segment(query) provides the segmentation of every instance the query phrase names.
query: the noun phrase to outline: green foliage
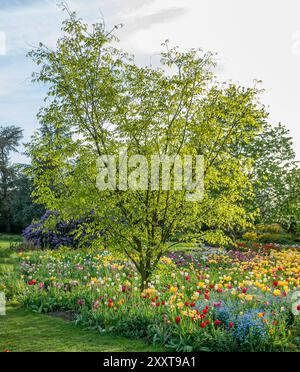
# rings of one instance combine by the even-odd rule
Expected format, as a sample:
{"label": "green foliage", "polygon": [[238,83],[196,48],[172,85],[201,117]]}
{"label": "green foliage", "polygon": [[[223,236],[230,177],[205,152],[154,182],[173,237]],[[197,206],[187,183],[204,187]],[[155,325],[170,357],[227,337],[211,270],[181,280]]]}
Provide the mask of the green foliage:
{"label": "green foliage", "polygon": [[22,129],[14,126],[8,126],[6,127],[0,127],[0,231],[3,231],[7,233],[21,233],[24,228],[36,217],[43,213],[43,208],[33,203],[31,198],[32,188],[32,180],[23,174],[24,166],[19,164],[11,164],[10,159],[11,152],[16,152],[20,141],[22,138]]}
{"label": "green foliage", "polygon": [[250,175],[253,188],[253,198],[247,202],[247,211],[252,212],[258,209],[259,213],[256,216],[256,222],[265,223],[271,223],[275,222],[282,223],[288,228],[295,222],[300,220],[300,170],[295,159],[292,140],[289,131],[284,125],[280,123],[276,126],[272,126],[266,122],[261,133],[255,137],[253,141],[244,144],[242,151],[249,157],[253,159],[253,167]]}
{"label": "green foliage", "polygon": [[16,176],[14,183],[14,188],[13,192],[10,197],[10,203],[11,225],[11,229],[15,232],[19,233],[32,222],[32,220],[41,216],[44,212],[44,208],[40,205],[34,203],[31,197],[31,194],[33,190],[33,183],[31,179],[25,175],[24,175],[23,171],[19,171]]}
{"label": "green foliage", "polygon": [[[111,247],[125,252],[141,273],[143,287],[167,247],[166,242],[180,233],[184,242],[195,238],[209,242],[222,244],[228,241],[228,231],[246,227],[252,215],[247,216],[243,204],[244,197],[251,195],[251,184],[247,181],[251,161],[243,154],[233,154],[232,147],[239,147],[249,142],[261,129],[267,115],[258,98],[260,91],[257,87],[246,88],[231,84],[218,84],[212,73],[215,63],[212,55],[198,50],[183,52],[164,43],[160,68],[137,66],[132,58],[114,46],[116,39],[112,32],[106,32],[102,24],[95,24],[90,27],[70,12],[63,25],[64,36],[58,40],[55,51],[42,44],[29,54],[41,69],[33,75],[33,80],[45,84],[49,87],[46,99],[47,103],[40,111],[41,130],[35,135],[28,147],[32,162],[30,173],[34,179],[34,197],[48,209],[57,211],[66,219],[77,218],[92,210],[95,214],[95,224],[90,224],[88,234],[99,234],[99,224],[105,238],[99,237],[98,242],[104,240]],[[205,191],[203,201],[191,202],[186,200],[186,190],[163,190],[161,184],[158,190],[124,190],[117,185],[117,190],[99,191],[96,186],[97,170],[96,163],[98,156],[116,154],[126,146],[128,155],[139,154],[146,156],[148,167],[152,154],[163,156],[204,155]]]}
{"label": "green foliage", "polygon": [[16,151],[20,141],[22,137],[22,130],[18,127],[12,126],[2,127],[1,125],[0,130],[0,228],[8,233],[12,232],[11,231],[11,216],[10,199],[14,186],[14,181],[16,174],[16,168],[10,164],[10,154],[12,151]]}

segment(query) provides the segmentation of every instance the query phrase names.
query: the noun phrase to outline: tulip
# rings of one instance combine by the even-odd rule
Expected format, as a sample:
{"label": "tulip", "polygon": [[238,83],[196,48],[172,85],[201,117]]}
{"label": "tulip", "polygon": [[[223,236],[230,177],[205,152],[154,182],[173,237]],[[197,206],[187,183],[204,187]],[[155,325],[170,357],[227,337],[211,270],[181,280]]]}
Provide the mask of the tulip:
{"label": "tulip", "polygon": [[181,320],[182,319],[178,316],[174,318],[176,319],[175,320],[176,324],[179,324]]}

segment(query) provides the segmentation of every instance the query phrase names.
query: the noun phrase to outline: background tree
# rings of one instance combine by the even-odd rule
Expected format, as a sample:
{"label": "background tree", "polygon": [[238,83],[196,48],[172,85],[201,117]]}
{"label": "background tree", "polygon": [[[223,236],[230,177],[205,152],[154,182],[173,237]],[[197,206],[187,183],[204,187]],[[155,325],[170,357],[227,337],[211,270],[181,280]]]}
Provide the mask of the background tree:
{"label": "background tree", "polygon": [[[111,247],[123,251],[132,261],[141,275],[142,288],[146,285],[162,254],[170,247],[169,240],[180,233],[183,240],[199,239],[222,243],[229,241],[225,231],[235,226],[246,227],[247,219],[242,200],[251,192],[251,185],[248,181],[249,161],[243,154],[231,154],[230,143],[248,142],[260,131],[267,115],[258,100],[259,90],[255,88],[248,89],[231,84],[218,85],[211,71],[215,64],[211,54],[193,50],[183,53],[164,44],[160,68],[138,67],[128,55],[114,46],[116,39],[112,32],[106,32],[102,24],[95,24],[90,28],[71,12],[63,24],[64,36],[58,40],[56,50],[51,50],[43,44],[29,54],[42,69],[34,75],[34,80],[46,84],[49,88],[47,96],[48,104],[40,112],[39,117],[43,124],[63,130],[66,135],[57,130],[50,141],[37,132],[27,148],[32,158],[31,174],[34,178],[34,197],[48,209],[58,211],[64,219],[77,218],[92,210],[94,214],[94,223],[90,225],[88,233],[98,237],[97,243],[104,237]],[[178,155],[205,155],[205,193],[202,201],[192,202],[186,199],[186,190],[163,190],[161,184],[157,190],[125,190],[117,185],[116,190],[101,191],[95,186],[98,172],[96,162],[98,156],[116,154],[125,146],[129,155],[140,154],[145,156],[149,168],[151,155],[158,154],[162,157]]]}
{"label": "background tree", "polygon": [[5,127],[0,127],[0,224],[5,232],[9,233],[11,230],[11,219],[10,196],[12,191],[14,187],[14,182],[16,175],[16,169],[10,162],[10,152],[16,152],[17,148],[22,137],[22,129],[18,127],[12,126],[7,126]]}
{"label": "background tree", "polygon": [[17,233],[21,233],[30,223],[31,225],[32,220],[41,217],[45,213],[45,209],[40,205],[36,204],[32,199],[31,195],[33,191],[33,181],[29,177],[24,174],[24,166],[19,166],[16,173],[15,179],[13,185],[13,189],[11,193],[10,192],[9,204],[11,219],[11,228],[12,232]]}
{"label": "background tree", "polygon": [[250,176],[253,187],[253,197],[247,203],[247,210],[250,212],[257,210],[256,219],[256,223],[283,223],[288,229],[291,222],[295,220],[297,213],[297,203],[291,201],[296,199],[295,188],[297,184],[297,174],[299,174],[299,168],[297,171],[297,163],[295,160],[295,153],[293,149],[293,143],[288,129],[281,123],[275,126],[273,126],[266,122],[264,124],[262,132],[249,143],[245,143],[241,150],[249,158],[253,159],[253,164]]}

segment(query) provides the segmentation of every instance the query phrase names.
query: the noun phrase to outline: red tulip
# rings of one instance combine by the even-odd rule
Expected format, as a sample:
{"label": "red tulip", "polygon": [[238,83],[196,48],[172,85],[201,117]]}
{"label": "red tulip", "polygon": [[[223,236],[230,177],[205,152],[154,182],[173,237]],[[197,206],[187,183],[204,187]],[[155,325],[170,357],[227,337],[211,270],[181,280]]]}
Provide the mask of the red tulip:
{"label": "red tulip", "polygon": [[234,324],[232,323],[234,322],[230,322],[229,324],[229,328],[232,328]]}
{"label": "red tulip", "polygon": [[182,319],[178,316],[174,318],[176,319],[175,320],[176,324],[179,324],[181,320]]}
{"label": "red tulip", "polygon": [[246,293],[247,292],[247,288],[243,287],[245,288],[242,288],[242,293]]}
{"label": "red tulip", "polygon": [[214,321],[214,324],[216,327],[220,325],[221,323],[221,321],[217,319],[217,320]]}
{"label": "red tulip", "polygon": [[206,323],[205,322],[201,322],[200,326],[201,328],[205,328],[206,327]]}
{"label": "red tulip", "polygon": [[297,305],[297,310],[300,311],[300,305]]}

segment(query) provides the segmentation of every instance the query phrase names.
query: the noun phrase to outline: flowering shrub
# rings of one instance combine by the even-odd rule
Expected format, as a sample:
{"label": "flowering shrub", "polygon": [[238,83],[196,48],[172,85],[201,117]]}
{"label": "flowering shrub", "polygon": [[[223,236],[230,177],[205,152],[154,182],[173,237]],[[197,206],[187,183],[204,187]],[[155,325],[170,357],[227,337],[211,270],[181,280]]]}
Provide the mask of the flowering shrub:
{"label": "flowering shrub", "polygon": [[[39,221],[33,221],[23,232],[23,236],[25,241],[39,247],[43,248],[56,249],[62,246],[70,247],[74,248],[78,247],[79,243],[85,236],[88,222],[92,219],[92,215],[88,217],[78,220],[72,220],[67,222],[59,220],[59,214],[48,210]],[[79,228],[81,228],[81,232],[78,236],[76,233]],[[88,245],[93,237],[91,237],[87,243]]]}
{"label": "flowering shrub", "polygon": [[225,254],[212,254],[205,259],[195,253],[191,255],[174,253],[161,258],[158,268],[147,289],[140,293],[140,279],[133,265],[123,257],[119,257],[107,251],[52,251],[20,255],[20,264],[18,277],[22,284],[15,295],[22,302],[36,311],[47,312],[58,310],[74,310],[77,314],[76,322],[100,329],[132,337],[140,337],[152,342],[163,344],[172,349],[179,351],[201,350],[220,351],[257,351],[284,350],[289,341],[291,327],[295,320],[289,300],[291,294],[300,286],[300,252],[293,249],[282,251],[264,249],[260,253],[250,250],[239,253],[233,251]]}

